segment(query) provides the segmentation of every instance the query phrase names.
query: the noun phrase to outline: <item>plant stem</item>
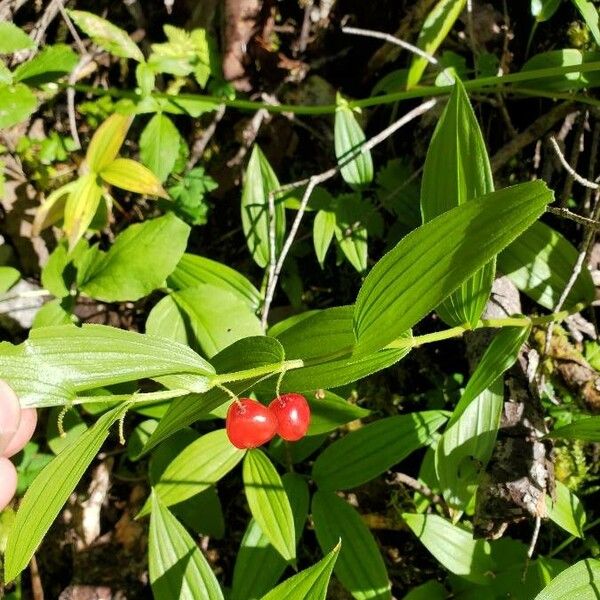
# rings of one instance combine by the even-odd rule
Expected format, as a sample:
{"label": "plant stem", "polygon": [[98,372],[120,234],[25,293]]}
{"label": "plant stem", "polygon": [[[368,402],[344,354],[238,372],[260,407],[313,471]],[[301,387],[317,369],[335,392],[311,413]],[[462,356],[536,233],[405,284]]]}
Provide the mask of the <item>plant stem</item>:
{"label": "plant stem", "polygon": [[[485,77],[464,81],[465,88],[469,91],[486,90],[493,93],[506,92],[530,94],[555,98],[562,97],[561,93],[534,89],[506,88],[506,84],[530,82],[550,77],[561,76],[569,73],[595,71],[600,70],[600,62],[596,61],[590,63],[517,72],[501,76]],[[303,105],[273,104],[242,99],[230,99],[200,94],[182,93],[175,96],[155,91],[151,96],[160,99],[172,100],[176,106],[178,100],[198,101],[208,103],[214,103],[215,107],[221,105],[242,110],[256,111],[264,109],[272,113],[290,113],[312,115],[333,114],[336,109],[336,104],[309,106]],[[451,92],[453,85],[425,86],[402,91],[347,102],[351,108],[364,108],[394,103],[405,100],[446,95]],[[78,91],[98,96],[108,95],[118,98],[138,99],[139,95],[134,91],[111,88],[105,89],[85,84],[62,84],[62,88],[71,88]],[[600,106],[600,101],[590,97],[568,94],[568,99]]]}
{"label": "plant stem", "polygon": [[[576,538],[575,536],[571,536],[565,540],[555,548],[548,554],[548,557],[553,557],[559,553],[563,550],[575,540],[581,538]],[[600,518],[583,527],[583,531],[587,531],[600,524]]]}
{"label": "plant stem", "polygon": [[250,369],[212,376],[210,380],[214,385],[220,385],[249,379],[257,377],[279,373],[284,370],[286,371],[301,368],[305,365],[304,360],[290,360],[282,362],[266,365]]}

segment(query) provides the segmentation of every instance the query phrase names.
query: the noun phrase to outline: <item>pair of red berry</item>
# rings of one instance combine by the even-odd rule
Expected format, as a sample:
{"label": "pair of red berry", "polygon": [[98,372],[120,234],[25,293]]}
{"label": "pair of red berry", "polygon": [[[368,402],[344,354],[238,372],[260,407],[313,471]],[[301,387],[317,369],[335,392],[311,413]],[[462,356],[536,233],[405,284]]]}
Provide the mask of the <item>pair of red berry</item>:
{"label": "pair of red berry", "polygon": [[303,395],[292,393],[279,396],[271,402],[268,407],[250,398],[242,398],[232,403],[227,413],[226,424],[226,429],[229,439],[234,446],[241,449],[256,448],[271,440],[276,433],[283,439],[287,441],[297,441],[306,435],[310,422],[310,408],[306,399]]}

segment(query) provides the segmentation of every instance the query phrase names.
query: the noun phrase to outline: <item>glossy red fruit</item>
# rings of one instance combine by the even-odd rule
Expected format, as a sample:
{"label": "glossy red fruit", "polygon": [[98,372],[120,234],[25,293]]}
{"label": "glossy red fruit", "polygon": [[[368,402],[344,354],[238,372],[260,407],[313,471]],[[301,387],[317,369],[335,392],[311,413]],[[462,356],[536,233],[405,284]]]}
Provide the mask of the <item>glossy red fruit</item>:
{"label": "glossy red fruit", "polygon": [[233,402],[227,412],[226,427],[228,438],[234,446],[241,449],[256,448],[271,440],[275,435],[277,427],[277,420],[269,409],[260,403],[249,398],[243,398]]}
{"label": "glossy red fruit", "polygon": [[277,432],[280,437],[287,441],[297,441],[305,436],[310,424],[311,412],[310,407],[306,399],[303,395],[295,393],[288,393],[280,396],[271,402],[269,407],[276,417],[278,425]]}

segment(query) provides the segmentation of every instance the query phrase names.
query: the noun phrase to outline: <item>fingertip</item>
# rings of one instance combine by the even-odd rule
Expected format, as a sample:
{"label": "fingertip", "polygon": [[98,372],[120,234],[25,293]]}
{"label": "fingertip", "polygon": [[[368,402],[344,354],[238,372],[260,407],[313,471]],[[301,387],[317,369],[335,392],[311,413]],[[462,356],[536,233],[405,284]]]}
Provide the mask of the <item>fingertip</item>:
{"label": "fingertip", "polygon": [[21,417],[19,427],[8,444],[3,453],[4,457],[9,457],[13,456],[22,450],[32,437],[35,431],[37,424],[37,411],[33,408],[26,408],[21,411]]}
{"label": "fingertip", "polygon": [[0,512],[10,504],[16,492],[17,486],[17,472],[12,462],[6,458],[0,456]]}

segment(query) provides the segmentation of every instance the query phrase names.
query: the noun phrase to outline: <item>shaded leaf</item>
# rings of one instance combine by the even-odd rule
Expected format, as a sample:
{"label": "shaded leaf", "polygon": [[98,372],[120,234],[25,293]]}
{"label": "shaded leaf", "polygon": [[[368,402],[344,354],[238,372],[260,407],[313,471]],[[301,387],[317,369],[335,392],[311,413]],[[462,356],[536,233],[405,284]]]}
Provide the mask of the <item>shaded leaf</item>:
{"label": "shaded leaf", "polygon": [[[253,258],[258,265],[263,268],[269,264],[270,253],[269,242],[269,208],[268,195],[280,187],[277,177],[258,145],[255,144],[245,173],[241,204],[242,224],[247,243]],[[275,246],[276,254],[282,248],[285,231],[285,209],[281,200],[275,198],[275,210],[274,214]]]}
{"label": "shaded leaf", "polygon": [[354,488],[373,479],[401,461],[414,451],[430,442],[432,434],[444,424],[448,417],[437,410],[385,418],[357,429],[335,442],[321,453],[314,464],[312,476],[321,490],[341,490]]}
{"label": "shaded leaf", "polygon": [[584,507],[578,497],[572,492],[561,481],[556,481],[555,500],[546,495],[546,507],[548,512],[548,516],[551,520],[573,536],[583,538],[584,536],[583,530],[586,520],[586,515]]}
{"label": "shaded leaf", "polygon": [[312,511],[317,539],[322,550],[334,546],[341,538],[342,547],[334,571],[337,577],[357,600],[364,600],[372,598],[379,600],[391,600],[390,584],[384,563],[377,545],[371,533],[357,512],[348,503],[331,492],[318,491],[313,497]]}
{"label": "shaded leaf", "polygon": [[547,437],[559,439],[566,439],[579,440],[589,442],[600,442],[600,416],[593,416],[578,420],[562,427],[555,429],[548,434]]}
{"label": "shaded leaf", "polygon": [[164,182],[174,166],[177,159],[181,138],[179,132],[171,120],[166,116],[161,113],[156,113],[147,124],[142,133],[140,139],[140,157],[142,161],[158,178],[160,182]]}
{"label": "shaded leaf", "polygon": [[33,86],[37,86],[55,81],[61,77],[70,73],[75,67],[78,61],[77,54],[68,46],[64,44],[59,44],[44,47],[39,53],[29,60],[19,65],[14,72],[14,77],[15,81],[23,82]]}
{"label": "shaded leaf", "polygon": [[185,529],[161,502],[157,494],[152,493],[152,516],[150,521],[149,544],[149,571],[153,593],[156,598],[200,598],[208,600],[223,600],[223,595],[214,573],[196,543]]}

